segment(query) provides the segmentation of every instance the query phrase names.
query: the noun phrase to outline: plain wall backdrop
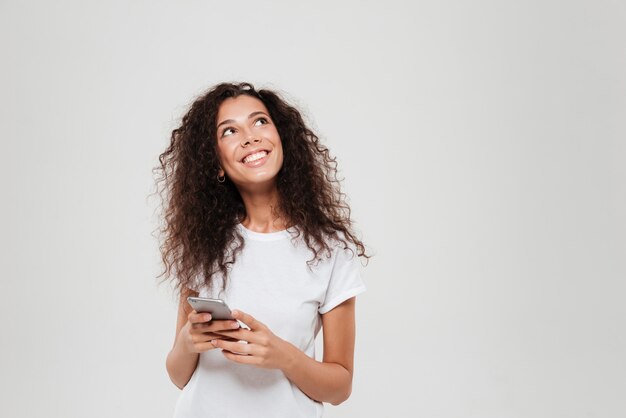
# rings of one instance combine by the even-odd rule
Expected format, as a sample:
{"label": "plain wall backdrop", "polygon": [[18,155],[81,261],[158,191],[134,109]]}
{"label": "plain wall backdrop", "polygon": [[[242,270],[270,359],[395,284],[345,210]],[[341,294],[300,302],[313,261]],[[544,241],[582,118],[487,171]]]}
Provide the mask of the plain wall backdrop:
{"label": "plain wall backdrop", "polygon": [[166,375],[165,360],[174,340],[177,302],[168,285],[156,285],[162,267],[155,231],[159,224],[153,167],[194,97],[220,81],[247,81],[281,91],[304,115],[337,160],[357,230],[374,256],[362,272],[369,290],[357,299],[357,333],[353,395],[341,406],[326,405],[326,417],[552,417],[626,417],[626,121],[626,5],[620,1],[388,1],[313,2],[133,1],[0,2],[0,113],[2,144],[1,266],[0,417],[170,417],[180,392]]}

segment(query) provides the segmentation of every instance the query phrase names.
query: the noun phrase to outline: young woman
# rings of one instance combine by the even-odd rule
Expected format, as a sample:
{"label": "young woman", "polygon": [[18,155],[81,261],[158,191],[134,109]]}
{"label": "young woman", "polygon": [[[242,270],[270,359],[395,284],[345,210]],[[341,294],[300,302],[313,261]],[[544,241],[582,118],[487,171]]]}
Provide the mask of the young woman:
{"label": "young woman", "polygon": [[[338,406],[351,394],[355,337],[355,297],[366,289],[360,275],[358,256],[369,258],[362,243],[351,230],[350,210],[343,198],[336,175],[336,162],[311,130],[307,128],[299,112],[271,90],[257,90],[249,83],[221,83],[193,102],[180,127],[172,132],[170,145],[158,160],[168,195],[162,232],[167,236],[161,248],[166,277],[172,276],[180,297],[175,342],[167,357],[166,367],[171,380],[182,391],[175,409],[175,418],[236,417],[321,417],[324,401]],[[234,320],[212,320],[210,313],[197,313],[187,302],[188,295],[223,299],[233,310]],[[323,361],[315,361],[315,337],[323,327]]]}

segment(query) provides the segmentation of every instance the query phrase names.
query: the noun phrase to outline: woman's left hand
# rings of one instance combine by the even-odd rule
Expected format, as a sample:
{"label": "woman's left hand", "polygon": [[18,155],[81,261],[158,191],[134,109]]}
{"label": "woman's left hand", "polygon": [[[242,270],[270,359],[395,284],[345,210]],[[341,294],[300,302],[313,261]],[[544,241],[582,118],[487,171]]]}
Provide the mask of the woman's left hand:
{"label": "woman's left hand", "polygon": [[212,342],[216,348],[222,348],[222,352],[229,360],[243,364],[248,364],[263,368],[274,369],[284,369],[292,357],[293,350],[295,346],[273,334],[267,326],[245,312],[234,310],[232,312],[233,318],[241,321],[245,324],[249,326],[251,330],[242,329],[230,330],[222,330],[216,333],[240,340],[247,341],[247,344],[233,341],[228,341],[220,339],[214,339]]}

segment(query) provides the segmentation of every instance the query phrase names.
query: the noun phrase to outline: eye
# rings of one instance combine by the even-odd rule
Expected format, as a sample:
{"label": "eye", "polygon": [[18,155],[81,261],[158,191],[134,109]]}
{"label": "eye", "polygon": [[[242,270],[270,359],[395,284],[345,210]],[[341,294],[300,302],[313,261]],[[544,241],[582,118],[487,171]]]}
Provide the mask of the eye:
{"label": "eye", "polygon": [[263,125],[269,123],[267,119],[265,117],[261,117],[259,118],[255,121],[255,125],[260,121],[264,121]]}
{"label": "eye", "polygon": [[232,130],[233,132],[234,130],[234,128],[229,127],[225,129],[222,132],[222,137],[225,136],[227,136],[227,132]]}

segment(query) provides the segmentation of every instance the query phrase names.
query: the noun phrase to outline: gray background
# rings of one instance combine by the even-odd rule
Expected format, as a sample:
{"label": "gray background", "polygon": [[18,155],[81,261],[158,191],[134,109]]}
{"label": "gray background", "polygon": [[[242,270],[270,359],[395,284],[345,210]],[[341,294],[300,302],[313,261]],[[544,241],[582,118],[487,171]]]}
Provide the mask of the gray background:
{"label": "gray background", "polygon": [[357,300],[357,342],[353,395],[344,405],[325,407],[327,417],[391,416],[455,417],[622,417],[626,415],[625,255],[626,171],[626,6],[621,1],[476,1],[213,2],[209,1],[4,2],[0,3],[2,178],[0,417],[170,417],[179,392],[168,378],[164,363],[175,333],[176,303],[168,287],[155,285],[161,267],[156,238],[151,235],[158,224],[152,169],[192,98],[219,81],[243,80],[278,90],[299,107],[338,160],[358,231],[375,256],[362,272],[369,290]]}

